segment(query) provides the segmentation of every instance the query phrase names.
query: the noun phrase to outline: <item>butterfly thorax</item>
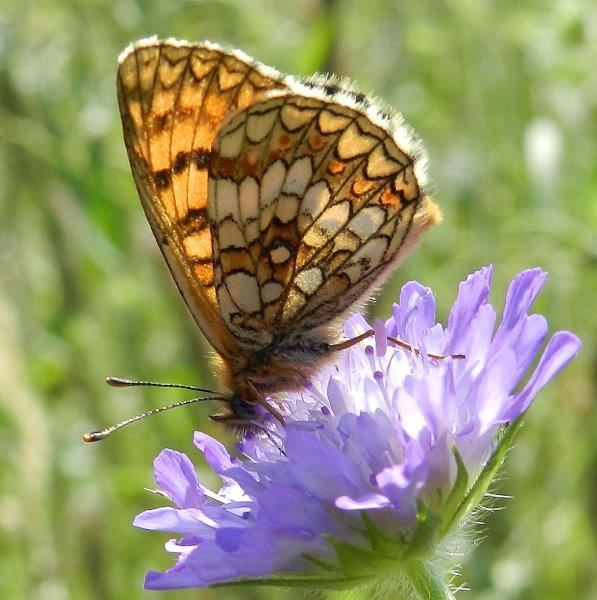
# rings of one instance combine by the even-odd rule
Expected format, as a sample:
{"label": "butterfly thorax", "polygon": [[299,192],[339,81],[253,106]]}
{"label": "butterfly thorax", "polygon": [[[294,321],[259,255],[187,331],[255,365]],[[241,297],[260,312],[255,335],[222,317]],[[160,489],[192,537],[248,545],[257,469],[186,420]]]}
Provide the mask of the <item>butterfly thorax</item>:
{"label": "butterfly thorax", "polygon": [[247,387],[253,387],[264,393],[273,393],[298,389],[315,373],[329,355],[329,344],[306,336],[295,335],[256,351],[242,353],[233,357],[229,363],[232,379],[231,383],[233,390],[244,393]]}

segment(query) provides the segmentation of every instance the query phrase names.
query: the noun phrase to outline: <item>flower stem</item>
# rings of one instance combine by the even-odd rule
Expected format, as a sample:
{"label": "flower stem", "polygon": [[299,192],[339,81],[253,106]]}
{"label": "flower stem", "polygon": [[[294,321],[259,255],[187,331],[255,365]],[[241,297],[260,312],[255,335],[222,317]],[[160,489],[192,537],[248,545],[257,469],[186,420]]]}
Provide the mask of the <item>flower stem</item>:
{"label": "flower stem", "polygon": [[444,579],[441,572],[434,566],[428,562],[418,561],[411,561],[404,566],[403,570],[408,580],[417,593],[420,600],[456,600],[449,586]]}
{"label": "flower stem", "polygon": [[385,600],[456,600],[452,590],[445,580],[441,571],[428,562],[412,560],[401,566],[400,570],[390,579],[386,579],[383,584],[378,581],[342,591],[329,592],[325,599],[329,600],[369,600],[373,597]]}

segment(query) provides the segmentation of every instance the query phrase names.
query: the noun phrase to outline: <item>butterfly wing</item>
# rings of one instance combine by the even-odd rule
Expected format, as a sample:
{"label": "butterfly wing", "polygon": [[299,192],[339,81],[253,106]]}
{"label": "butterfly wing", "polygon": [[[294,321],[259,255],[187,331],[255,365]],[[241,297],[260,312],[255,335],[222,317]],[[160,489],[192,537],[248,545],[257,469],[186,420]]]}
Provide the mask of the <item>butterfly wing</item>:
{"label": "butterfly wing", "polygon": [[164,42],[151,39],[139,42],[125,50],[119,60],[117,87],[125,140],[134,177],[142,204],[156,239],[179,289],[195,320],[213,347],[224,357],[235,352],[237,345],[224,324],[216,303],[213,274],[211,235],[207,215],[208,165],[212,155],[215,136],[225,116],[232,110],[245,107],[265,91],[283,87],[282,76],[273,69],[253,62],[242,53],[225,51],[213,44],[191,45],[171,40]]}
{"label": "butterfly wing", "polygon": [[335,99],[323,97],[320,91],[297,85],[301,94],[290,92],[273,94],[228,117],[217,135],[209,180],[209,218],[213,233],[215,283],[219,306],[227,327],[241,346],[252,348],[265,347],[283,338],[328,324],[361,299],[369,296],[386,272],[400,262],[428,227],[439,220],[439,211],[422,189],[422,160],[412,149],[411,138],[398,123],[374,107],[361,106],[353,93],[342,90]]}

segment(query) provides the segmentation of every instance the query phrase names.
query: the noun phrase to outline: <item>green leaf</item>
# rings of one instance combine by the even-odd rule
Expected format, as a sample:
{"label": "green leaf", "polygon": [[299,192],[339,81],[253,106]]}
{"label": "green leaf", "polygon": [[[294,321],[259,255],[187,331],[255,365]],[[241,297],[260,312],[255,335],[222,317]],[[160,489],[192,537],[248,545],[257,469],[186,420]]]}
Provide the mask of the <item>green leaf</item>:
{"label": "green leaf", "polygon": [[365,526],[367,536],[374,552],[385,556],[389,558],[398,559],[401,557],[404,551],[405,543],[403,539],[395,540],[383,534],[375,525],[367,513],[362,510],[361,517]]}
{"label": "green leaf", "polygon": [[511,445],[523,422],[523,417],[520,416],[508,426],[497,446],[473,485],[458,507],[449,523],[443,529],[445,534],[469,515],[481,501],[495,477],[496,474],[502,464]]}
{"label": "green leaf", "polygon": [[343,571],[347,576],[367,577],[373,575],[377,570],[375,565],[380,563],[380,556],[368,550],[365,550],[357,546],[327,536],[327,540],[334,550],[337,556]]}
{"label": "green leaf", "polygon": [[311,563],[316,566],[325,571],[332,572],[338,571],[338,566],[334,564],[330,563],[314,557],[308,554],[302,554],[303,558]]}
{"label": "green leaf", "polygon": [[216,588],[234,588],[239,587],[243,588],[252,587],[281,587],[326,590],[337,591],[350,589],[363,583],[369,578],[347,577],[341,573],[334,577],[327,576],[323,574],[301,573],[279,573],[270,575],[261,579],[243,578],[227,582],[214,584],[209,587]]}

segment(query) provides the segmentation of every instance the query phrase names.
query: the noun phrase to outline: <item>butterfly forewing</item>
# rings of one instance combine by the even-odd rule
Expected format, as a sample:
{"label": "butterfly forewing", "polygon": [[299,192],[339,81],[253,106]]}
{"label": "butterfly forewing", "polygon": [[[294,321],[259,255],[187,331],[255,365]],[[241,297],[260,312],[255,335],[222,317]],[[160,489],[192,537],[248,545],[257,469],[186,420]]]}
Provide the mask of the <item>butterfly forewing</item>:
{"label": "butterfly forewing", "polygon": [[246,56],[223,50],[212,44],[191,45],[175,42],[159,42],[151,40],[137,44],[123,53],[118,70],[118,94],[126,144],[136,184],[146,213],[156,238],[179,288],[196,321],[214,348],[224,356],[235,352],[236,342],[225,327],[218,309],[214,286],[211,237],[207,213],[208,165],[212,157],[214,139],[225,116],[238,107],[246,107],[267,90],[284,87],[281,75],[274,70],[252,63]]}
{"label": "butterfly forewing", "polygon": [[215,154],[210,165],[209,216],[213,234],[215,281],[219,306],[226,325],[241,346],[259,348],[331,322],[362,297],[370,293],[382,274],[399,260],[438,217],[437,209],[420,189],[415,173],[415,160],[399,148],[388,129],[375,124],[364,111],[303,90],[301,95],[289,92],[258,99],[247,108],[226,118],[215,141]]}

